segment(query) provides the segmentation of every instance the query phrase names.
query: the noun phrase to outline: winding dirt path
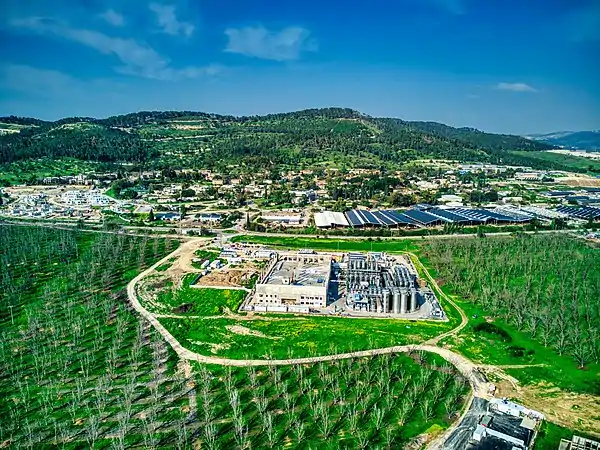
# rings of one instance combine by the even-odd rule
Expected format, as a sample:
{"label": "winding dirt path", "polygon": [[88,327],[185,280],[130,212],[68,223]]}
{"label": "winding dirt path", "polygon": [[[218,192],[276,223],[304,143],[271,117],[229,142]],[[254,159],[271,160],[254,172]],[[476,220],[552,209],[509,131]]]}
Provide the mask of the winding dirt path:
{"label": "winding dirt path", "polygon": [[195,361],[200,363],[227,366],[247,367],[254,366],[276,366],[315,363],[353,358],[367,357],[386,354],[407,353],[418,351],[423,351],[437,354],[455,367],[468,381],[472,389],[471,395],[466,403],[466,407],[461,418],[429,444],[428,448],[438,448],[460,424],[474,397],[490,398],[489,391],[491,385],[482,373],[482,369],[491,369],[495,372],[503,372],[501,367],[477,364],[465,357],[448,349],[437,346],[440,340],[458,333],[468,324],[468,318],[462,309],[448,296],[442,291],[435,280],[421,262],[415,253],[407,253],[411,258],[441,299],[453,307],[460,315],[461,321],[455,328],[421,344],[396,346],[337,354],[303,358],[281,359],[231,359],[204,355],[191,351],[183,346],[156,318],[164,315],[155,315],[146,310],[137,299],[136,285],[158,267],[173,258],[184,254],[197,245],[199,240],[193,239],[183,244],[179,248],[136,276],[127,286],[128,298],[135,310],[143,317],[150,322],[169,344],[181,359],[188,361]]}

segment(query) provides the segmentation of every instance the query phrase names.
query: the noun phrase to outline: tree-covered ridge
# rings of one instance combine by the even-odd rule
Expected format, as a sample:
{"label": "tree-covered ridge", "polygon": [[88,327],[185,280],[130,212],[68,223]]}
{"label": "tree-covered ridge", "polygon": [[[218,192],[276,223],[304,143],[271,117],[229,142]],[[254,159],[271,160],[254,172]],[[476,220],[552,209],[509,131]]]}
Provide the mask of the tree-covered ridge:
{"label": "tree-covered ridge", "polygon": [[[72,157],[83,160],[102,161],[148,161],[159,155],[185,155],[185,165],[215,168],[232,164],[244,164],[251,168],[267,165],[307,165],[330,162],[347,162],[355,166],[391,166],[415,159],[432,158],[497,162],[508,155],[507,150],[546,150],[548,145],[515,136],[496,135],[469,129],[457,129],[440,124],[420,122],[406,122],[400,119],[374,118],[348,108],[325,108],[259,116],[236,117],[190,111],[145,111],[100,119],[81,117],[65,118],[52,123],[30,118],[7,117],[0,118],[0,122],[25,125],[30,125],[18,132],[0,137],[0,163],[43,157]],[[172,161],[162,160],[152,164],[172,166]],[[512,154],[511,159],[520,160],[518,156]]]}
{"label": "tree-covered ridge", "polygon": [[456,128],[439,123],[433,122],[427,122],[416,121],[405,123],[409,126],[430,134],[441,137],[458,141],[488,150],[492,151],[527,150],[535,151],[548,150],[554,147],[548,144],[531,140],[518,136],[512,135],[487,133],[473,128]]}

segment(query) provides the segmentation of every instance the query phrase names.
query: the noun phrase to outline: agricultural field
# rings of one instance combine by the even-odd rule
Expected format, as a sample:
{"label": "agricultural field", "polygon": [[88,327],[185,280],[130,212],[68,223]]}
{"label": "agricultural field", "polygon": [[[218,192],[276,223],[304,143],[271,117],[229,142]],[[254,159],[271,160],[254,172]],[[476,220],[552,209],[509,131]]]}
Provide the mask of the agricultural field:
{"label": "agricultural field", "polygon": [[[0,441],[12,448],[37,448],[41,445],[59,446],[63,448],[117,448],[158,445],[166,439],[173,440],[177,427],[187,421],[189,403],[186,376],[178,367],[174,353],[148,324],[140,322],[127,306],[125,286],[139,271],[176,248],[178,242],[157,238],[144,238],[28,227],[0,226],[0,399]],[[166,424],[172,424],[169,428],[157,431]]]}
{"label": "agricultural field", "polygon": [[200,366],[197,386],[199,435],[208,449],[235,448],[299,448],[306,449],[329,448],[405,448],[409,445],[420,447],[427,438],[431,439],[457,418],[468,389],[465,380],[451,367],[432,355],[415,354],[344,360],[308,365],[255,367],[232,369],[207,369]]}
{"label": "agricultural field", "polygon": [[126,301],[125,286],[136,274],[174,249],[178,242],[165,239],[0,225],[0,398],[0,443],[11,448],[158,448],[316,448],[326,441],[331,448],[401,447],[410,442],[421,442],[423,432],[433,437],[457,418],[469,388],[465,380],[439,357],[415,352],[408,355],[352,359],[311,365],[230,369],[179,362],[173,351],[148,323],[140,321]]}
{"label": "agricultural field", "polygon": [[[478,318],[469,322],[472,340],[464,339],[458,348],[467,356],[494,364],[514,364],[515,358],[523,364],[535,362],[551,364],[557,378],[587,392],[600,394],[600,364],[600,313],[596,296],[600,289],[600,251],[581,241],[562,235],[531,236],[526,235],[517,237],[458,240],[429,241],[424,247],[423,254],[437,271],[437,276],[459,297],[472,304],[479,312],[469,311]],[[539,379],[546,379],[546,370],[537,368],[536,372]],[[488,351],[492,346],[496,351]]]}

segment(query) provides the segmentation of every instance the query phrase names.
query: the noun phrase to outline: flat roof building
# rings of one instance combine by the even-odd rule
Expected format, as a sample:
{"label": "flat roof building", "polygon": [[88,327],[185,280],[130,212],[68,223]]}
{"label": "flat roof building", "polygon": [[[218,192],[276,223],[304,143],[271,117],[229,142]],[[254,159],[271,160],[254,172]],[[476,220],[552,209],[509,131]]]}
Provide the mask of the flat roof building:
{"label": "flat roof building", "polygon": [[332,259],[330,255],[297,253],[295,254],[279,254],[277,258],[274,258],[264,278],[255,286],[255,293],[249,305],[284,306],[288,307],[301,306],[321,308],[327,306],[328,290],[331,271]]}

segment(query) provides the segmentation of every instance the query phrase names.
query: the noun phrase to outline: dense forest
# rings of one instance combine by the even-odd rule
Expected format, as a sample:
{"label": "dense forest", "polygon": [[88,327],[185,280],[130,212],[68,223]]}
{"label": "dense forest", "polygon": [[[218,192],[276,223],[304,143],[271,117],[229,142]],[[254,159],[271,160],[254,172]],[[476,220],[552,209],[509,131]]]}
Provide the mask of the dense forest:
{"label": "dense forest", "polygon": [[[277,165],[307,165],[331,161],[347,161],[356,166],[392,166],[416,159],[439,158],[467,161],[509,162],[518,164],[533,163],[525,157],[511,154],[507,150],[549,150],[549,145],[514,136],[490,134],[467,128],[454,128],[441,124],[426,122],[408,122],[398,119],[371,117],[350,109],[326,108],[270,115],[237,117],[187,111],[147,111],[101,119],[74,117],[51,122],[13,116],[0,118],[0,123],[23,126],[19,132],[0,135],[0,164],[26,159],[45,157],[72,157],[83,160],[110,162],[115,161],[143,162],[150,161],[156,166],[161,163],[156,157],[163,155],[187,154],[186,162],[198,167],[217,167],[232,164],[244,164],[250,168]],[[535,166],[554,168],[550,162],[532,161]],[[161,160],[162,164],[171,167],[173,160]]]}

